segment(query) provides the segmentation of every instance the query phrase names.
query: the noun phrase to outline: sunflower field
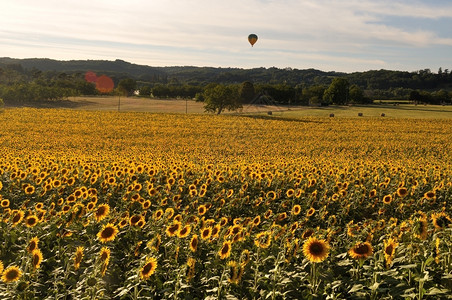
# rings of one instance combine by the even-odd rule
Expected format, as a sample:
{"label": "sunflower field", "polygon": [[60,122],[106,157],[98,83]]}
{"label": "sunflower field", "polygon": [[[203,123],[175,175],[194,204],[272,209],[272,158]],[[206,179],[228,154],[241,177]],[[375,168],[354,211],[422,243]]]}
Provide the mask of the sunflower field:
{"label": "sunflower field", "polygon": [[452,299],[452,123],[450,119],[341,118],[313,118],[291,119],[258,117],[104,112],[22,108],[4,110],[0,115],[0,240],[0,298],[5,299]]}

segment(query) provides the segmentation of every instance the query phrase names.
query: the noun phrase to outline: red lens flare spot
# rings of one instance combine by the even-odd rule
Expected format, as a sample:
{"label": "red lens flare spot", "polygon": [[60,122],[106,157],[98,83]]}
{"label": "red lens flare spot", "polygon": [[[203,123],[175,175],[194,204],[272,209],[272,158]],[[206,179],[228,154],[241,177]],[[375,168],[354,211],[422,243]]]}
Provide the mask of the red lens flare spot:
{"label": "red lens flare spot", "polygon": [[94,72],[90,71],[86,72],[85,76],[85,80],[88,82],[95,83],[97,80],[97,76]]}
{"label": "red lens flare spot", "polygon": [[114,90],[114,83],[112,79],[109,77],[105,75],[101,75],[103,76],[98,77],[96,83],[96,88],[99,92],[104,93],[108,93]]}

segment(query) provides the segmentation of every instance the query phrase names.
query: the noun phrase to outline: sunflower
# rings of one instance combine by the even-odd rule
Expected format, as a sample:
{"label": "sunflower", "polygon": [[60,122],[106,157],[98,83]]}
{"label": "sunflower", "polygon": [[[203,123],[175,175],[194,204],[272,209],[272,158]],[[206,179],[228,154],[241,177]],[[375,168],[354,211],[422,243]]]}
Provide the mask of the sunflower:
{"label": "sunflower", "polygon": [[189,247],[192,252],[196,252],[198,244],[198,235],[194,234],[191,239]]}
{"label": "sunflower", "polygon": [[140,215],[135,215],[131,216],[129,220],[129,224],[132,226],[137,226],[137,223],[141,220],[142,216]]}
{"label": "sunflower", "polygon": [[294,205],[292,208],[292,211],[291,211],[293,215],[297,215],[300,214],[301,210],[301,206],[297,204],[298,205]]}
{"label": "sunflower", "polygon": [[187,260],[187,264],[188,268],[187,273],[187,282],[191,281],[191,280],[194,276],[195,269],[196,259],[189,257]]}
{"label": "sunflower", "polygon": [[152,250],[158,251],[159,247],[161,243],[161,238],[160,234],[157,234],[156,236],[149,241],[146,245],[146,247]]}
{"label": "sunflower", "polygon": [[220,257],[220,259],[224,259],[229,257],[231,253],[231,241],[224,241],[221,248],[218,253]]}
{"label": "sunflower", "polygon": [[197,210],[198,211],[198,215],[201,216],[205,214],[207,210],[205,205],[200,205]]}
{"label": "sunflower", "polygon": [[433,199],[437,196],[436,195],[435,191],[429,191],[424,194],[424,198],[428,199],[429,200]]}
{"label": "sunflower", "polygon": [[289,198],[293,197],[295,193],[296,192],[292,189],[288,189],[286,192],[286,196]]}
{"label": "sunflower", "polygon": [[144,280],[148,279],[155,271],[157,267],[157,262],[156,258],[152,257],[149,257],[146,261],[142,268],[140,269],[139,274],[141,279]]}
{"label": "sunflower", "polygon": [[12,222],[12,227],[14,227],[20,223],[23,220],[24,216],[24,212],[21,210],[16,211],[18,210],[12,212],[12,216],[13,216],[11,220]]}
{"label": "sunflower", "polygon": [[102,277],[105,276],[105,272],[106,273],[109,262],[109,260],[106,260],[102,262],[101,267],[101,275]]}
{"label": "sunflower", "polygon": [[199,192],[198,196],[202,198],[203,197],[206,195],[207,190],[205,189],[201,189]]}
{"label": "sunflower", "polygon": [[398,245],[398,244],[394,239],[390,238],[390,239],[384,241],[384,254],[387,266],[390,266],[395,254],[395,250]]}
{"label": "sunflower", "polygon": [[433,224],[436,230],[439,230],[449,226],[452,224],[452,220],[445,212],[441,212],[439,213],[432,213],[432,216],[431,214]]}
{"label": "sunflower", "polygon": [[151,201],[149,200],[145,200],[142,204],[143,211],[144,210],[149,209],[151,205]]}
{"label": "sunflower", "polygon": [[259,225],[261,221],[261,220],[260,216],[256,216],[253,220],[252,222],[252,226],[254,227]]}
{"label": "sunflower", "polygon": [[80,246],[79,245],[76,249],[76,252],[74,258],[74,266],[75,270],[79,269],[81,261],[84,255],[84,247]]}
{"label": "sunflower", "polygon": [[30,215],[25,218],[25,225],[28,227],[34,227],[39,221],[38,217],[34,215]]}
{"label": "sunflower", "polygon": [[99,222],[103,220],[109,214],[110,210],[110,206],[107,204],[100,204],[94,214],[97,222]]}
{"label": "sunflower", "polygon": [[302,239],[306,239],[310,237],[314,234],[314,230],[313,230],[309,228],[305,230],[302,235]]}
{"label": "sunflower", "polygon": [[201,239],[206,240],[211,237],[212,232],[212,228],[210,227],[206,227],[202,229],[201,230]]}
{"label": "sunflower", "polygon": [[278,215],[276,219],[276,221],[281,221],[287,218],[287,213],[285,212],[283,212],[279,214]]}
{"label": "sunflower", "polygon": [[95,208],[96,202],[92,201],[90,202],[86,205],[86,207],[87,211],[91,211]]}
{"label": "sunflower", "polygon": [[325,240],[321,239],[317,239],[316,237],[312,236],[309,239],[304,242],[303,247],[303,253],[307,259],[311,262],[316,263],[324,261],[328,256],[330,247],[328,243]]}
{"label": "sunflower", "polygon": [[228,222],[228,218],[226,217],[222,217],[220,220],[220,226],[222,226],[222,227],[226,225]]}
{"label": "sunflower", "polygon": [[271,240],[271,232],[269,231],[265,231],[258,233],[256,236],[254,243],[258,248],[267,248],[270,246]]}
{"label": "sunflower", "polygon": [[398,188],[396,193],[397,193],[398,196],[402,198],[408,195],[408,191],[406,187],[401,187],[399,188]]}
{"label": "sunflower", "polygon": [[386,195],[383,197],[383,203],[386,204],[390,204],[392,201],[392,195],[390,194]]}
{"label": "sunflower", "polygon": [[34,193],[35,191],[35,187],[31,185],[29,185],[25,187],[25,193],[28,195],[30,195]]}
{"label": "sunflower", "polygon": [[129,224],[129,220],[128,218],[125,218],[121,219],[121,220],[118,225],[120,229],[121,228],[122,228],[128,225]]}
{"label": "sunflower", "polygon": [[114,224],[108,223],[106,223],[98,233],[97,236],[99,240],[103,243],[114,240],[119,230],[118,229]]}
{"label": "sunflower", "polygon": [[274,191],[270,191],[266,193],[266,198],[269,200],[275,200],[276,198],[276,193]]}
{"label": "sunflower", "polygon": [[155,211],[153,215],[153,219],[157,221],[158,220],[162,217],[164,213],[162,209],[158,209],[160,210]]}
{"label": "sunflower", "polygon": [[293,224],[292,222],[292,226],[291,224],[289,231],[290,229],[290,232],[294,233],[295,231],[299,226],[298,222],[296,220]]}
{"label": "sunflower", "polygon": [[306,216],[308,217],[312,216],[315,212],[316,210],[312,207],[307,211]]}
{"label": "sunflower", "polygon": [[170,219],[174,216],[174,209],[170,207],[165,210],[165,215],[168,221]]}
{"label": "sunflower", "polygon": [[417,221],[415,221],[413,228],[414,226],[414,236],[422,240],[424,240],[427,238],[428,234],[428,223],[426,217],[424,218],[420,217]]}
{"label": "sunflower", "polygon": [[244,250],[243,250],[240,257],[240,261],[243,266],[247,265],[250,262],[251,258],[250,251],[246,249]]}
{"label": "sunflower", "polygon": [[181,229],[179,230],[178,235],[179,238],[184,238],[188,236],[190,234],[191,230],[191,226],[190,225],[186,225]]}
{"label": "sunflower", "polygon": [[168,236],[171,237],[177,235],[179,231],[181,228],[181,224],[179,223],[173,223],[172,225],[168,225],[166,231],[165,231]]}
{"label": "sunflower", "polygon": [[22,271],[16,266],[11,266],[4,270],[4,271],[2,275],[2,281],[6,283],[13,282],[19,280],[22,274]]}
{"label": "sunflower", "polygon": [[103,262],[109,261],[110,259],[111,254],[111,250],[107,247],[102,247],[99,253],[100,260]]}
{"label": "sunflower", "polygon": [[268,219],[273,215],[273,211],[270,209],[269,208],[265,214],[264,213],[264,218],[267,219]]}
{"label": "sunflower", "polygon": [[1,206],[2,208],[6,208],[9,207],[10,203],[10,201],[6,199],[3,199],[1,202]]}
{"label": "sunflower", "polygon": [[217,238],[219,238],[219,234],[221,230],[221,228],[220,224],[216,224],[212,229],[211,236],[212,239]]}
{"label": "sunflower", "polygon": [[239,281],[238,274],[240,264],[238,262],[234,261],[229,261],[227,264],[228,267],[230,267],[230,272],[229,270],[230,275],[228,279],[229,282],[234,284],[238,284]]}
{"label": "sunflower", "polygon": [[40,249],[34,249],[32,253],[32,262],[34,269],[38,269],[39,268],[41,263],[43,259],[43,257],[42,253]]}
{"label": "sunflower", "polygon": [[435,257],[435,261],[438,265],[440,262],[440,239],[437,237],[435,241],[435,253],[434,251],[433,256]]}
{"label": "sunflower", "polygon": [[373,249],[372,245],[368,242],[358,242],[348,251],[349,255],[354,259],[364,259],[372,255],[373,253]]}
{"label": "sunflower", "polygon": [[0,261],[0,274],[2,274],[4,269],[4,266],[2,261]]}

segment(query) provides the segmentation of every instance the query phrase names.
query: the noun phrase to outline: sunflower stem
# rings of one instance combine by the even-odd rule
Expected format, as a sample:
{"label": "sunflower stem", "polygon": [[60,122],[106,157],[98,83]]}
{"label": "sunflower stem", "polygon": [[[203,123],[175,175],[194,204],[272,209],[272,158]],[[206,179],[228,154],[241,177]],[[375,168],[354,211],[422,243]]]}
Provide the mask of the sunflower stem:
{"label": "sunflower stem", "polygon": [[219,281],[218,286],[217,299],[221,299],[222,285],[224,279],[224,275],[225,275],[227,269],[225,265]]}
{"label": "sunflower stem", "polygon": [[256,299],[256,296],[258,288],[258,281],[259,269],[259,265],[260,261],[259,260],[259,256],[260,248],[258,248],[256,253],[256,257],[255,266],[253,289],[254,298],[252,299]]}
{"label": "sunflower stem", "polygon": [[281,251],[279,254],[278,252],[277,260],[276,260],[274,272],[273,277],[273,281],[272,298],[273,300],[276,299],[276,286],[277,278],[279,274],[279,266],[281,258],[281,254],[283,254]]}

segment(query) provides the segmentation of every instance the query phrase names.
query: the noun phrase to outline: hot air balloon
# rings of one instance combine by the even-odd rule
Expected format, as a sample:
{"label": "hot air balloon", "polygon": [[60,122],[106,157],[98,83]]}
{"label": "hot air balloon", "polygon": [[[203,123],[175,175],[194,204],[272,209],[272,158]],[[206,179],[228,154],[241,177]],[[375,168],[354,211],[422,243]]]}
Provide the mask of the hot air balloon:
{"label": "hot air balloon", "polygon": [[248,36],[248,40],[252,47],[255,44],[258,39],[258,38],[256,34],[251,34]]}

